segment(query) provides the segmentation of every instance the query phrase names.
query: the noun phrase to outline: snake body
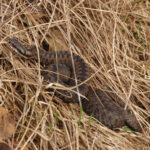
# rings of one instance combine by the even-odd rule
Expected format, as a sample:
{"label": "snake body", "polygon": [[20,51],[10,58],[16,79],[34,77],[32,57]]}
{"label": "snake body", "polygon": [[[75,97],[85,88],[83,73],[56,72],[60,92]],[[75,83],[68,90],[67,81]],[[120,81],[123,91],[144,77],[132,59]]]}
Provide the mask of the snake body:
{"label": "snake body", "polygon": [[[133,130],[141,132],[141,128],[136,118],[133,113],[128,110],[125,110],[117,105],[106,93],[98,89],[94,89],[94,90],[88,85],[87,84],[86,79],[87,81],[90,76],[90,69],[89,67],[81,57],[75,54],[68,51],[47,52],[47,51],[41,49],[34,46],[28,49],[22,44],[17,40],[12,38],[9,38],[9,42],[18,52],[24,56],[25,56],[30,59],[34,59],[37,61],[41,60],[40,61],[41,65],[43,66],[43,70],[41,73],[44,79],[47,83],[52,82],[58,82],[65,86],[66,87],[72,87],[71,97],[65,96],[63,96],[62,99],[63,101],[68,103],[70,102],[74,103],[78,103],[79,101],[79,95],[76,93],[80,93],[81,97],[81,101],[84,112],[88,114],[89,115],[91,115],[109,128],[112,129],[120,127],[126,125],[130,126]],[[65,90],[57,90],[60,95],[65,94],[67,95],[69,93]]]}

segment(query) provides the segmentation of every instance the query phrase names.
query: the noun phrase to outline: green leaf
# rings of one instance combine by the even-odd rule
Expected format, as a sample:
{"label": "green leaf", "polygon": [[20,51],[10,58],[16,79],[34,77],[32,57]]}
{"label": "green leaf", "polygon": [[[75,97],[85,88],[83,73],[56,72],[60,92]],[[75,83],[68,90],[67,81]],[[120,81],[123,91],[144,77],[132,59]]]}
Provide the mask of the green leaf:
{"label": "green leaf", "polygon": [[90,123],[90,122],[93,118],[93,116],[91,114],[88,120],[88,123]]}
{"label": "green leaf", "polygon": [[56,124],[58,123],[58,114],[56,112],[55,116]]}
{"label": "green leaf", "polygon": [[53,129],[52,124],[51,125],[50,122],[48,126],[51,132]]}
{"label": "green leaf", "polygon": [[79,127],[81,124],[82,115],[83,111],[82,107],[80,107],[80,116],[78,122]]}
{"label": "green leaf", "polygon": [[122,130],[128,131],[132,131],[132,129],[126,126],[122,128],[124,129]]}

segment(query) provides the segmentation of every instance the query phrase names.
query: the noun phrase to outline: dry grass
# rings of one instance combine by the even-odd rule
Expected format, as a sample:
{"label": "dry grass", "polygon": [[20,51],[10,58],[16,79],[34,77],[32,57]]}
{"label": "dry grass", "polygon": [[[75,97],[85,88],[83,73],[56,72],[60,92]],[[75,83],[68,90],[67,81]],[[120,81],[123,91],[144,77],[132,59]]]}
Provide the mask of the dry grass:
{"label": "dry grass", "polygon": [[[29,150],[49,150],[53,149],[58,150],[88,150],[95,149],[122,150],[128,149],[133,150],[148,150],[150,144],[149,140],[150,128],[149,118],[150,112],[150,63],[149,59],[150,51],[150,29],[150,2],[147,0],[93,0],[94,1],[87,0],[75,1],[63,0],[45,0],[41,1],[35,0],[1,0],[0,5],[0,41],[1,59],[0,76],[1,82],[0,86],[1,105],[10,110],[16,121],[16,130],[14,135],[9,142],[13,145],[14,142],[18,142],[17,150],[21,143],[23,150],[27,145]],[[78,105],[74,104],[66,104],[46,92],[41,85],[41,75],[34,70],[40,65],[20,57],[13,52],[7,42],[8,37],[13,37],[18,39],[26,45],[31,45],[35,44],[47,50],[53,50],[68,49],[80,55],[90,65],[92,72],[91,85],[104,90],[111,88],[134,112],[139,121],[143,126],[143,133],[139,133],[135,134],[122,129],[118,133],[110,130],[93,120],[89,121],[89,117],[83,113],[81,126],[78,125],[80,113],[80,109]],[[48,47],[49,43],[52,46]]]}

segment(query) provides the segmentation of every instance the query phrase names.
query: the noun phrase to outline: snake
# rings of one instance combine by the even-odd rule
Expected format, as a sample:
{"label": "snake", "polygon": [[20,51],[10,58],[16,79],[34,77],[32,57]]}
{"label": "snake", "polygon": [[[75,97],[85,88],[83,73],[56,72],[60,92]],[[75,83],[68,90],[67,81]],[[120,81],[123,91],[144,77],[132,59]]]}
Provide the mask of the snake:
{"label": "snake", "polygon": [[[42,69],[41,74],[43,77],[45,83],[57,82],[67,88],[56,90],[56,94],[66,103],[79,103],[79,98],[81,103],[83,110],[86,114],[91,116],[97,120],[110,129],[114,129],[119,128],[124,126],[128,126],[134,131],[138,132],[142,132],[142,128],[134,114],[129,109],[125,109],[121,107],[105,92],[99,89],[95,89],[90,86],[90,79],[91,73],[89,65],[78,55],[70,51],[65,50],[55,51],[48,51],[41,49],[36,46],[29,46],[28,48],[21,43],[15,38],[8,38],[8,42],[18,53],[22,55],[28,59],[33,59],[39,62],[43,68]],[[69,87],[71,89],[68,93]]]}

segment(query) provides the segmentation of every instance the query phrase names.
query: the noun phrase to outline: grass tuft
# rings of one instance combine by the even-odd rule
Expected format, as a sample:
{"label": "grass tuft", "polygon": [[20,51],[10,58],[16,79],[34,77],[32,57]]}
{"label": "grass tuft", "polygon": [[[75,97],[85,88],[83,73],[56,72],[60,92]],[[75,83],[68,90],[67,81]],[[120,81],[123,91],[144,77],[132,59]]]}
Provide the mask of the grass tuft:
{"label": "grass tuft", "polygon": [[[150,24],[149,20],[150,12],[150,2],[147,0],[126,0],[122,1],[114,0],[93,0],[95,1],[84,0],[80,1],[76,0],[71,1],[67,0],[63,1],[46,0],[40,1],[36,0],[14,0],[16,1],[1,0],[0,3],[0,65],[0,89],[1,105],[11,111],[16,121],[15,132],[14,136],[9,140],[12,145],[17,141],[17,147],[21,146],[23,150],[27,146],[29,150],[37,150],[66,149],[71,150],[112,149],[117,150],[134,149],[139,150],[143,149],[148,150],[150,143],[150,118],[150,63],[149,59],[150,51]],[[75,104],[67,104],[59,99],[54,97],[54,92],[48,93],[42,84],[42,78],[40,74],[40,68],[38,63],[19,56],[10,46],[7,41],[9,37],[15,38],[26,45],[35,45],[48,51],[55,51],[63,49],[71,51],[81,56],[91,68],[92,75],[90,80],[90,84],[94,88],[98,88],[104,90],[111,88],[113,92],[117,94],[128,106],[132,110],[143,127],[143,133],[126,132],[128,131],[120,128],[118,133],[108,129],[81,111],[79,106]],[[57,87],[51,86],[55,89]]]}

